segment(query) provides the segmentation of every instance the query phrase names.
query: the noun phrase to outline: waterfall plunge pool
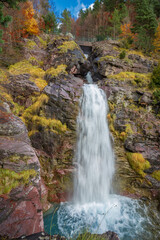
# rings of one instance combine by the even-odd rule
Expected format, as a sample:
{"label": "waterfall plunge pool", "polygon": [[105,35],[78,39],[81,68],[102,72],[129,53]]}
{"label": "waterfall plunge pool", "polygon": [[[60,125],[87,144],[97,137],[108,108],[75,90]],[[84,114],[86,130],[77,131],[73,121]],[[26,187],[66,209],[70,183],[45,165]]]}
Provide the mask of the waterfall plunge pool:
{"label": "waterfall plunge pool", "polygon": [[117,195],[110,195],[104,203],[96,203],[96,202],[81,204],[74,204],[71,202],[62,203],[52,208],[49,212],[44,215],[44,221],[45,231],[50,234],[59,234],[66,237],[68,239],[73,239],[75,240],[78,235],[84,231],[88,231],[92,233],[97,233],[101,234],[107,231],[113,231],[118,234],[120,240],[156,240],[160,239],[160,217],[152,204],[147,204],[140,200],[136,200],[121,196]]}

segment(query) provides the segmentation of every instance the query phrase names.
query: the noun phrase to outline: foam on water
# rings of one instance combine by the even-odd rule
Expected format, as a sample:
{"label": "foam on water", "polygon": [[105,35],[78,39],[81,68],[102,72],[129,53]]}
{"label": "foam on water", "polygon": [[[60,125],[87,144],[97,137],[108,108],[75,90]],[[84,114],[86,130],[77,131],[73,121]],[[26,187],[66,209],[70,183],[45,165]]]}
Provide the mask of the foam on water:
{"label": "foam on water", "polygon": [[[76,239],[77,235],[86,230],[87,230],[93,233],[103,233],[109,230],[117,233],[121,240],[156,240],[160,239],[160,231],[159,220],[158,214],[151,209],[151,206],[147,206],[144,202],[117,195],[110,195],[109,199],[106,199],[106,202],[101,203],[93,202],[92,203],[76,204],[70,202],[66,203],[61,203],[55,217],[53,213],[54,223],[52,235],[54,233],[58,233],[65,236],[69,239]],[[47,222],[47,226],[45,226],[45,230],[49,232],[50,227]],[[50,218],[49,222],[52,223],[52,214],[47,216]]]}

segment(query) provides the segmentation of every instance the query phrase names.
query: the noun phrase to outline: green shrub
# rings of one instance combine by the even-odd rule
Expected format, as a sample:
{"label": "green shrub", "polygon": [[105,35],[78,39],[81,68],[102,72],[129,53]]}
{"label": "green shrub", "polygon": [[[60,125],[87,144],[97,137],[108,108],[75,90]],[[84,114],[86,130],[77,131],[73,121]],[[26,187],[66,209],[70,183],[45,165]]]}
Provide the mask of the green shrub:
{"label": "green shrub", "polygon": [[124,49],[119,55],[120,60],[121,59],[124,59],[126,56],[126,51]]}
{"label": "green shrub", "polygon": [[153,103],[156,104],[160,103],[160,89],[156,89],[153,94],[153,101],[154,99]]}
{"label": "green shrub", "polygon": [[155,88],[156,87],[160,88],[160,62],[156,68],[155,67],[151,76],[151,78],[150,87]]}

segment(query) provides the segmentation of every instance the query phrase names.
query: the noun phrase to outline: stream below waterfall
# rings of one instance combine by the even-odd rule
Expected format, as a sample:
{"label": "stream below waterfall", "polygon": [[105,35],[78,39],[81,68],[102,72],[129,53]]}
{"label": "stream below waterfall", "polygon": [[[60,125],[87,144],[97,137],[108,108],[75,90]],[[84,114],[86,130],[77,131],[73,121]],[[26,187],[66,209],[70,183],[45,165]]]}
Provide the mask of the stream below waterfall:
{"label": "stream below waterfall", "polygon": [[107,100],[104,92],[92,83],[92,79],[90,73],[87,74],[88,84],[84,84],[82,96],[80,100],[80,108],[77,120],[77,145],[75,157],[75,161],[77,162],[77,170],[74,182],[74,192],[72,201],[63,203],[55,206],[47,213],[44,216],[45,231],[51,234],[59,234],[64,236],[68,239],[75,239],[81,233],[85,231],[89,231],[92,233],[104,233],[110,230],[118,234],[119,238],[122,240],[156,240],[160,239],[160,229],[159,224],[160,220],[158,214],[154,209],[154,206],[148,204],[140,200],[136,200],[113,194],[112,187],[112,177],[114,173],[114,154],[112,148],[108,126],[107,119],[106,119],[108,108]]}

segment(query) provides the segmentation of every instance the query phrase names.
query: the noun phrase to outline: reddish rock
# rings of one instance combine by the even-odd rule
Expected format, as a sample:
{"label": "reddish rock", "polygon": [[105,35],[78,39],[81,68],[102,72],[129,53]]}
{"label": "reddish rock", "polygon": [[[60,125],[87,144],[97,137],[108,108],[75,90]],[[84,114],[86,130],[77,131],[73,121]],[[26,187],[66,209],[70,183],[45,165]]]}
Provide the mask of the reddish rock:
{"label": "reddish rock", "polygon": [[[26,194],[26,199],[21,198],[16,202],[8,198],[8,202],[6,206],[6,201],[4,198],[3,201],[4,207],[10,210],[11,209],[10,213],[6,219],[0,224],[0,233],[7,236],[11,238],[15,238],[19,237],[23,235],[30,235],[38,232],[43,231],[43,220],[42,207],[41,205],[39,193],[36,187],[31,187],[33,188],[28,187],[30,188],[25,189],[25,193],[28,189],[29,192],[27,196]],[[2,209],[2,205],[0,202],[0,206]]]}
{"label": "reddish rock", "polygon": [[6,113],[4,109],[4,111],[0,111],[0,119],[2,119],[0,127],[0,151],[1,155],[0,162],[0,166],[3,175],[3,169],[4,171],[4,179],[5,177],[5,170],[9,170],[18,173],[32,169],[35,174],[29,176],[28,181],[25,185],[23,180],[19,179],[17,187],[13,187],[10,192],[4,194],[3,185],[1,181],[0,210],[0,236],[7,236],[10,238],[15,238],[19,237],[23,235],[28,235],[43,231],[44,230],[43,221],[43,217],[42,206],[40,200],[40,164],[35,152],[32,147],[31,147],[26,128],[23,122],[17,117],[10,113]]}

